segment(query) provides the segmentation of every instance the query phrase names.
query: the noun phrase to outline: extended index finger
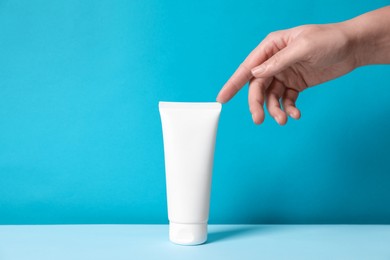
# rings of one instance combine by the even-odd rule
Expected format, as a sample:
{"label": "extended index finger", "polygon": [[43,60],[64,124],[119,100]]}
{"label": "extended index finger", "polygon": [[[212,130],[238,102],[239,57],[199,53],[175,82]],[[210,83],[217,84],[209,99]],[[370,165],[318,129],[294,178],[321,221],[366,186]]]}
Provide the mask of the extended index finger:
{"label": "extended index finger", "polygon": [[251,68],[248,68],[243,62],[237,69],[227,82],[225,84],[219,93],[217,97],[217,101],[221,103],[225,103],[229,101],[248,81],[252,78]]}
{"label": "extended index finger", "polygon": [[217,101],[221,103],[225,103],[229,101],[253,76],[251,72],[251,69],[257,66],[267,60],[267,49],[272,48],[272,38],[275,38],[276,32],[267,36],[247,57],[244,61],[237,69],[223,87],[220,91],[217,97]]}

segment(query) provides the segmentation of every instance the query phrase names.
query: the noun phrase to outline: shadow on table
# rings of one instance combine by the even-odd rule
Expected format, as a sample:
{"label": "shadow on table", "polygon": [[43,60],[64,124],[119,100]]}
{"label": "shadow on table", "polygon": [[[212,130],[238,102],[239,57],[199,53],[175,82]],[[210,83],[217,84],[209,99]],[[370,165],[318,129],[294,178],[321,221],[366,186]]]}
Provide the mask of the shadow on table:
{"label": "shadow on table", "polygon": [[228,227],[225,229],[212,232],[209,232],[208,237],[207,243],[214,243],[222,240],[226,240],[246,236],[250,234],[257,233],[261,234],[263,230],[265,232],[267,228],[263,226],[239,226],[237,227]]}

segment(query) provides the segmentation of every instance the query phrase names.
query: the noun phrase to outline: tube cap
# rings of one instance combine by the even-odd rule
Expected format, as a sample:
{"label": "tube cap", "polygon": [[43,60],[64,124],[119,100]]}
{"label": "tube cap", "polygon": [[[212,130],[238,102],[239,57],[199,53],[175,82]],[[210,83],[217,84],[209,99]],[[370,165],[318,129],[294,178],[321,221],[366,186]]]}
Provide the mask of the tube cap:
{"label": "tube cap", "polygon": [[206,242],[207,238],[207,223],[197,224],[182,224],[171,222],[170,221],[169,228],[169,235],[170,241],[176,244],[185,245],[198,245],[203,243]]}

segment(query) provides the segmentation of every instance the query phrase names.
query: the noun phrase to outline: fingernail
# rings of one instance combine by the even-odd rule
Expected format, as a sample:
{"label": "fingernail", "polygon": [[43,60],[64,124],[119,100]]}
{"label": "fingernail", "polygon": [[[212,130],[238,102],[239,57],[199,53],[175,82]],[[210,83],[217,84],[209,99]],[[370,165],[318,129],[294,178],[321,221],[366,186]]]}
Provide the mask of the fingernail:
{"label": "fingernail", "polygon": [[257,122],[255,120],[256,116],[253,112],[252,117],[252,119],[255,124]]}
{"label": "fingernail", "polygon": [[265,66],[259,66],[251,70],[251,73],[255,76],[259,75],[265,71]]}
{"label": "fingernail", "polygon": [[277,122],[279,125],[281,121],[281,118],[278,116],[274,116],[276,117],[274,118]]}

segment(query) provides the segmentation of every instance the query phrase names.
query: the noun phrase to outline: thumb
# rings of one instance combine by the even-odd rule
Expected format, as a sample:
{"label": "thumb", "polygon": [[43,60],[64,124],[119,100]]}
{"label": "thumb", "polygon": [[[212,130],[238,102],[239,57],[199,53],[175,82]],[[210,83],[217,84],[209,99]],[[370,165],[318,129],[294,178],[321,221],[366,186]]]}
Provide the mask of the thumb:
{"label": "thumb", "polygon": [[270,77],[275,75],[289,67],[299,61],[304,57],[306,48],[302,46],[298,46],[297,44],[293,44],[284,48],[276,53],[263,63],[256,67],[251,70],[253,76],[257,78]]}

